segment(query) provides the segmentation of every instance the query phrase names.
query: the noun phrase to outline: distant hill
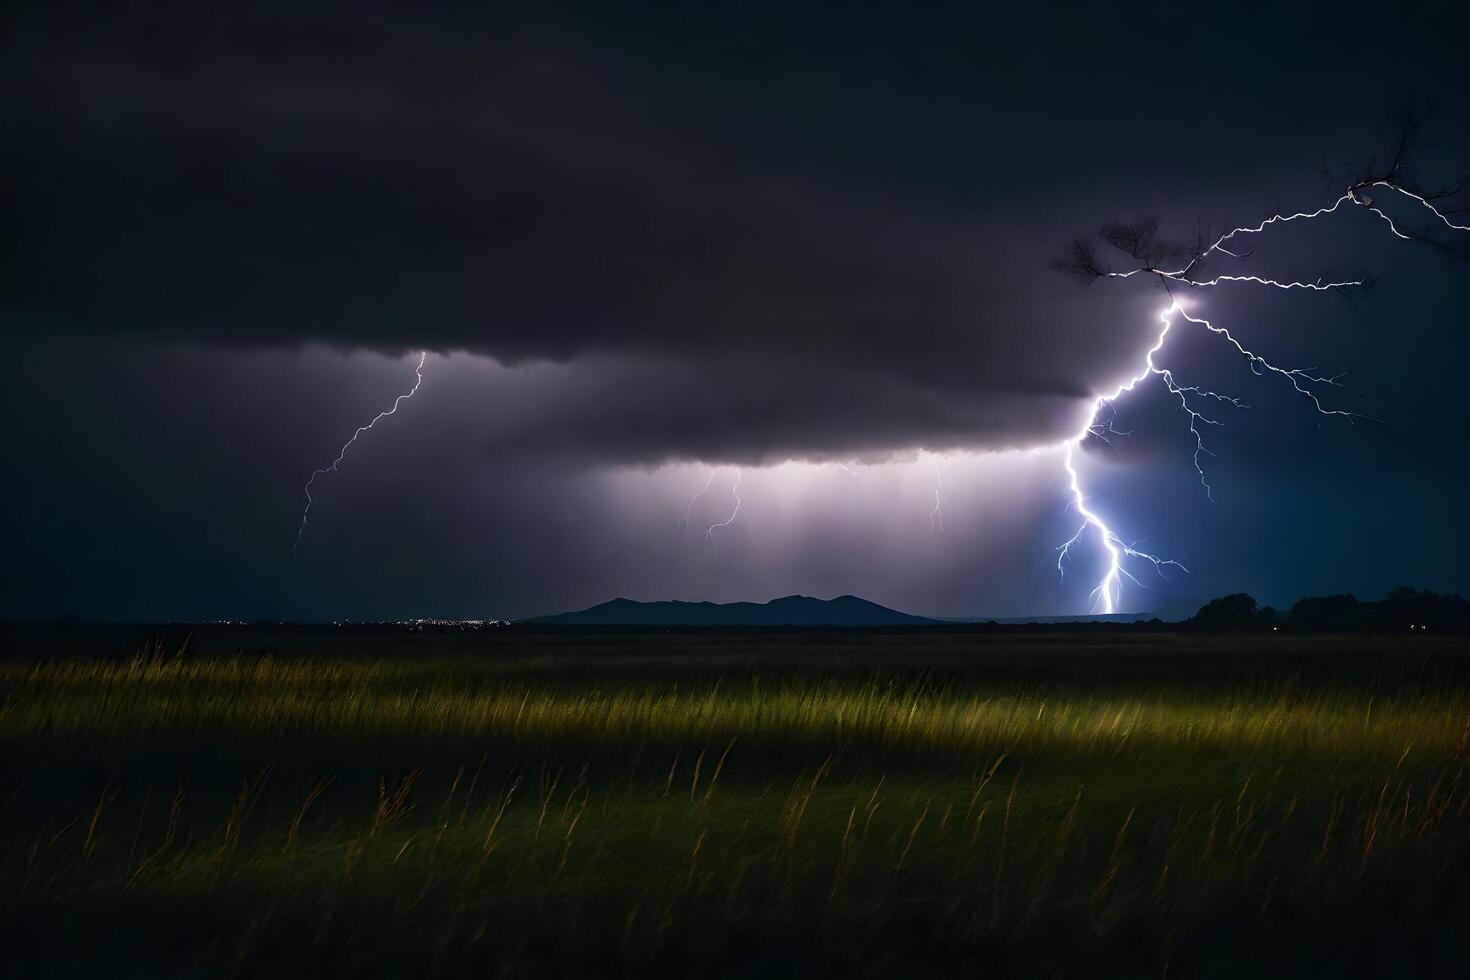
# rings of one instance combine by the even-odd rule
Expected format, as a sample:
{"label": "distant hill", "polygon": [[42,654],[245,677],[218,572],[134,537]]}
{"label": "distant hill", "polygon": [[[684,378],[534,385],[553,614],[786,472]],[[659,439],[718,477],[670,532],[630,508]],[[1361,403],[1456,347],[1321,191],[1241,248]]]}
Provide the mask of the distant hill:
{"label": "distant hill", "polygon": [[672,601],[642,602],[619,598],[583,610],[523,620],[531,624],[582,626],[777,626],[850,627],[917,625],[942,625],[942,621],[906,614],[854,596],[846,595],[827,600],[793,595],[761,603],[746,602],[726,603]]}

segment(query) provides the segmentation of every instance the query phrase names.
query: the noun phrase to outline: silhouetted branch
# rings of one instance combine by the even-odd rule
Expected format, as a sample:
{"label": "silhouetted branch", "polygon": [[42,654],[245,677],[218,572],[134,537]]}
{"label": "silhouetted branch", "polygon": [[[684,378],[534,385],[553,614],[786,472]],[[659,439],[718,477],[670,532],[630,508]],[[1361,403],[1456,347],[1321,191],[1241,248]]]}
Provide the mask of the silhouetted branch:
{"label": "silhouetted branch", "polygon": [[[1470,214],[1470,172],[1445,185],[1429,184],[1417,174],[1415,163],[1422,144],[1427,112],[1406,112],[1395,121],[1390,136],[1366,163],[1341,181],[1347,187],[1338,203],[1363,207],[1387,223],[1398,237],[1427,245],[1446,257],[1470,259],[1470,243],[1446,242],[1435,233],[1461,229],[1451,216]],[[1117,272],[1098,259],[1096,246],[1088,239],[1073,240],[1064,254],[1049,263],[1052,269],[1074,275],[1088,282],[1107,276],[1126,277],[1141,274],[1156,276],[1166,288],[1172,282],[1200,286],[1253,277],[1209,274],[1204,271],[1207,263],[1244,261],[1253,254],[1246,242],[1255,228],[1239,228],[1228,241],[1211,235],[1207,225],[1201,223],[1191,246],[1161,239],[1157,218],[1143,217],[1128,221],[1109,221],[1102,226],[1097,238],[1133,259],[1134,265]],[[1366,281],[1324,275],[1313,281],[1319,285],[1366,286]],[[1256,282],[1300,288],[1314,283],[1273,283],[1257,277]],[[1282,214],[1274,220],[1308,217]],[[1336,211],[1334,204],[1323,211]]]}
{"label": "silhouetted branch", "polygon": [[1104,266],[1098,258],[1095,245],[1089,240],[1080,238],[1072,240],[1065,254],[1052,260],[1049,266],[1052,270],[1074,275],[1089,283],[1097,279],[1111,274],[1111,270]]}

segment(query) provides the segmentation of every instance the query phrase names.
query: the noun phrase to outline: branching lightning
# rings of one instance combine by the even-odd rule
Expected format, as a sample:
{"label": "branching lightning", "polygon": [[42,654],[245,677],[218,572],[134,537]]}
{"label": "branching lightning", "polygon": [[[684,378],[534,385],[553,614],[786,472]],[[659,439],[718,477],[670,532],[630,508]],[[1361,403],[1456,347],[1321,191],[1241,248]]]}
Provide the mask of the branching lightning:
{"label": "branching lightning", "polygon": [[[1144,588],[1129,566],[1141,561],[1165,579],[1170,569],[1189,572],[1180,562],[1148,552],[1122,538],[1098,511],[1084,486],[1077,457],[1090,437],[1108,445],[1130,433],[1117,428],[1119,399],[1156,376],[1185,417],[1193,441],[1192,464],[1208,499],[1214,499],[1204,460],[1213,455],[1206,446],[1205,431],[1222,423],[1212,414],[1219,409],[1249,409],[1240,398],[1181,381],[1172,369],[1155,362],[1176,326],[1189,323],[1230,346],[1254,375],[1282,377],[1318,414],[1353,421],[1367,417],[1323,402],[1325,391],[1342,388],[1341,375],[1320,374],[1315,368],[1280,367],[1245,345],[1231,331],[1189,311],[1174,291],[1237,284],[1320,293],[1362,286],[1365,280],[1320,278],[1310,281],[1208,271],[1203,267],[1216,254],[1239,263],[1253,254],[1234,242],[1281,224],[1314,222],[1353,207],[1364,208],[1401,240],[1445,247],[1393,217],[1374,202],[1368,191],[1386,190],[1417,205],[1445,229],[1466,233],[1470,228],[1449,218],[1466,210],[1436,205],[1460,193],[1470,177],[1441,192],[1424,191],[1399,170],[1412,133],[1412,125],[1399,145],[1391,166],[1356,180],[1330,204],[1313,210],[1272,214],[1256,224],[1234,228],[1207,245],[1202,241],[1187,251],[1156,240],[1157,222],[1149,220],[1104,226],[1101,239],[1130,256],[1138,265],[1118,272],[1102,265],[1087,240],[1074,241],[1070,256],[1053,264],[1055,268],[1079,274],[1090,280],[1154,277],[1168,295],[1169,305],[1160,312],[1160,328],[1136,372],[1107,393],[1094,397],[1086,420],[1072,436],[1055,447],[1062,450],[1071,506],[1081,518],[1080,527],[1056,549],[1058,574],[1065,578],[1069,558],[1088,535],[1095,535],[1107,561],[1104,572],[1090,593],[1093,612],[1112,614],[1119,610],[1124,579]],[[307,529],[316,480],[337,471],[356,440],[414,396],[421,386],[427,354],[421,351],[412,387],[352,434],[329,465],[313,471],[303,487],[305,502],[293,549],[295,555]],[[727,518],[709,525],[704,534],[718,560],[717,530],[730,527],[741,513],[741,470],[737,468],[731,491],[733,506]],[[943,521],[941,467],[934,462],[934,503],[930,515],[931,533],[947,539]],[[714,470],[689,501],[684,521],[686,533],[697,501],[709,490],[716,475]],[[840,463],[849,475],[855,475],[851,467]]]}
{"label": "branching lightning", "polygon": [[[1415,193],[1387,180],[1371,181],[1367,186],[1388,188],[1408,197],[1423,206],[1448,228],[1460,231],[1470,231],[1470,226],[1455,224],[1443,213],[1424,195]],[[1411,238],[1397,230],[1392,221],[1375,208],[1371,208],[1371,200],[1359,192],[1356,196],[1360,202],[1384,218],[1401,238]],[[1436,197],[1442,198],[1458,192],[1463,182]]]}
{"label": "branching lightning", "polygon": [[411,398],[418,391],[423,379],[423,370],[428,352],[422,351],[415,369],[415,382],[409,391],[398,396],[387,410],[380,412],[368,423],[358,428],[342,446],[336,458],[327,466],[313,471],[303,489],[306,498],[296,539],[293,545],[293,556],[297,553],[308,522],[309,514],[313,501],[311,490],[317,479],[329,473],[337,472],[348,451],[361,435],[371,429],[381,420],[396,413],[402,402]]}
{"label": "branching lightning", "polygon": [[1055,267],[1094,279],[1154,275],[1170,296],[1171,303],[1160,315],[1162,326],[1137,373],[1094,401],[1087,422],[1062,446],[1072,505],[1083,519],[1080,528],[1056,550],[1058,573],[1064,576],[1069,555],[1089,531],[1095,533],[1107,558],[1104,574],[1091,593],[1092,611],[1110,614],[1118,610],[1123,579],[1142,585],[1127,567],[1129,558],[1147,561],[1160,576],[1169,566],[1188,572],[1180,563],[1148,553],[1125,542],[1090,504],[1076,465],[1076,454],[1089,436],[1111,445],[1111,436],[1124,435],[1116,429],[1116,400],[1152,376],[1158,376],[1169,393],[1177,399],[1194,440],[1193,464],[1208,498],[1214,497],[1200,457],[1212,455],[1205,445],[1202,427],[1222,424],[1199,408],[1205,402],[1242,409],[1249,407],[1238,398],[1179,382],[1172,371],[1154,362],[1177,322],[1193,324],[1228,343],[1257,376],[1275,375],[1285,379],[1320,415],[1340,417],[1350,422],[1369,417],[1324,404],[1318,392],[1325,388],[1340,388],[1342,375],[1327,376],[1310,369],[1280,367],[1248,348],[1226,328],[1187,312],[1170,287],[1206,288],[1225,283],[1243,283],[1285,290],[1304,289],[1321,292],[1364,285],[1362,280],[1285,281],[1254,275],[1200,275],[1200,266],[1215,253],[1239,260],[1250,256],[1250,251],[1236,252],[1226,246],[1238,236],[1257,234],[1274,225],[1319,219],[1335,213],[1345,205],[1362,207],[1383,221],[1398,239],[1426,242],[1430,240],[1406,231],[1368,197],[1367,188],[1388,188],[1416,202],[1450,230],[1470,231],[1470,226],[1456,224],[1431,202],[1456,194],[1464,182],[1439,194],[1418,193],[1395,182],[1400,164],[1397,160],[1385,177],[1360,179],[1330,205],[1311,211],[1275,214],[1254,225],[1235,228],[1195,253],[1179,268],[1166,268],[1153,259],[1163,248],[1156,248],[1152,238],[1157,224],[1148,221],[1105,228],[1102,238],[1145,264],[1125,272],[1103,269],[1085,242],[1074,243],[1072,257]]}
{"label": "branching lightning", "polygon": [[[1143,371],[1120,384],[1113,392],[1095,399],[1088,421],[1076,435],[1065,443],[1064,465],[1069,477],[1069,486],[1074,507],[1083,519],[1082,525],[1058,550],[1057,566],[1060,575],[1065,575],[1065,563],[1073,548],[1090,528],[1095,530],[1108,557],[1108,570],[1091,595],[1094,608],[1108,614],[1115,612],[1123,577],[1137,581],[1123,565],[1124,557],[1137,557],[1151,562],[1155,567],[1174,566],[1187,571],[1182,564],[1138,550],[1124,541],[1089,506],[1073,456],[1088,436],[1104,424],[1107,431],[1114,432],[1112,425],[1116,410],[1113,403],[1153,374],[1161,373],[1152,360],[1167,338],[1176,308],[1173,304],[1162,316],[1163,326],[1154,344],[1145,354]],[[1105,410],[1108,414],[1104,422],[1098,422]]]}

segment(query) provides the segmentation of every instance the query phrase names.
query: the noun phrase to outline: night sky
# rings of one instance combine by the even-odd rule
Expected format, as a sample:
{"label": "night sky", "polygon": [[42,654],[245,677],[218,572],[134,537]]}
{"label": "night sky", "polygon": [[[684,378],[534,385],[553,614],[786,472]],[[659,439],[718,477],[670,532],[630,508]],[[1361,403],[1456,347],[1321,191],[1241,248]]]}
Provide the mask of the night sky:
{"label": "night sky", "polygon": [[[855,5],[388,5],[353,3],[19,4],[0,30],[1,333],[3,338],[0,616],[122,619],[512,617],[586,606],[612,597],[732,600],[853,593],[922,615],[1084,614],[1101,559],[1086,542],[1061,580],[1052,550],[1076,530],[1057,444],[1086,421],[1091,400],[1137,370],[1169,299],[1152,279],[1082,283],[1048,268],[1069,240],[1113,220],[1153,214],[1177,238],[1331,204],[1405,109],[1432,108],[1414,161],[1427,182],[1470,168],[1470,104],[1463,98],[1465,18],[1451,5],[1413,5],[1358,18],[1336,5],[1086,7],[960,5],[946,13]],[[1229,271],[1295,279],[1373,276],[1372,288],[1323,294],[1230,284],[1180,295],[1277,363],[1351,373],[1331,404],[1380,421],[1330,419],[1199,331],[1176,331],[1159,357],[1184,382],[1234,394],[1251,408],[1211,410],[1208,501],[1192,465],[1188,421],[1157,382],[1120,401],[1112,446],[1091,439],[1080,457],[1092,501],[1121,535],[1190,568],[1125,586],[1122,608],[1172,612],[1224,592],[1249,591],[1265,603],[1349,590],[1367,599],[1402,584],[1468,594],[1465,431],[1470,265],[1392,235],[1363,208],[1271,232]],[[411,384],[420,349],[428,351],[422,388],[315,484],[310,526],[293,558],[306,477]]]}

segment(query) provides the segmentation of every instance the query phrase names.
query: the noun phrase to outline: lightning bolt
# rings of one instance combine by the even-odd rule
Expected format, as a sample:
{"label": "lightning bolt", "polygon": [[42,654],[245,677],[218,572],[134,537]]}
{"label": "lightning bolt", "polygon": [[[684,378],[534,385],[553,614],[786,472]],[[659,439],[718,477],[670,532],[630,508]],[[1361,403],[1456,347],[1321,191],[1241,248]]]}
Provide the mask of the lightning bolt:
{"label": "lightning bolt", "polygon": [[723,521],[710,525],[705,532],[705,537],[709,540],[716,559],[718,559],[718,549],[714,533],[716,529],[730,526],[739,514],[742,502],[739,493],[739,489],[742,477],[742,471],[737,468],[735,478],[731,491],[735,502],[730,516]]}
{"label": "lightning bolt", "polygon": [[931,530],[931,536],[937,533],[946,543],[949,542],[944,527],[941,495],[942,489],[942,477],[939,462],[935,461],[933,465],[935,479],[934,504],[930,514]]}
{"label": "lightning bolt", "polygon": [[708,475],[707,479],[703,485],[690,499],[686,511],[686,515],[683,522],[684,531],[687,535],[688,528],[692,518],[692,511],[693,507],[697,501],[709,488],[712,483],[715,476],[715,471],[711,470]]}
{"label": "lightning bolt", "polygon": [[428,352],[422,351],[415,369],[415,382],[409,391],[398,396],[387,410],[380,412],[368,423],[359,427],[341,447],[336,458],[327,466],[313,471],[303,489],[306,500],[293,549],[293,557],[297,552],[308,524],[309,514],[313,501],[311,490],[317,479],[329,473],[338,472],[339,467],[348,451],[361,435],[371,429],[381,420],[396,413],[402,402],[413,397],[423,382],[423,370]]}
{"label": "lightning bolt", "polygon": [[[1163,326],[1152,347],[1145,352],[1143,370],[1121,383],[1110,393],[1096,398],[1086,423],[1064,446],[1064,466],[1068,476],[1073,506],[1084,520],[1078,531],[1057,549],[1059,575],[1065,576],[1065,563],[1072,549],[1089,529],[1096,531],[1108,559],[1107,571],[1091,594],[1092,612],[1115,613],[1121,589],[1121,578],[1138,581],[1124,566],[1124,557],[1135,557],[1151,562],[1158,571],[1165,566],[1175,566],[1187,572],[1186,568],[1178,562],[1141,551],[1123,541],[1089,505],[1075,462],[1075,453],[1100,425],[1111,431],[1116,409],[1113,403],[1125,393],[1133,391],[1137,385],[1160,371],[1154,363],[1154,356],[1163,348],[1178,307],[1172,304],[1161,316]],[[1109,413],[1103,422],[1098,421],[1104,410]]]}
{"label": "lightning bolt", "polygon": [[[1365,184],[1367,186],[1388,188],[1408,197],[1427,209],[1438,220],[1451,229],[1461,231],[1470,231],[1470,226],[1455,224],[1422,195],[1417,194],[1387,180],[1377,180]],[[1371,201],[1359,193],[1354,198],[1378,214],[1393,227],[1396,234],[1405,239],[1410,237],[1399,232],[1390,219],[1375,208],[1371,208]],[[1458,186],[1449,193],[1458,191]]]}
{"label": "lightning bolt", "polygon": [[1320,292],[1364,285],[1362,280],[1300,282],[1250,275],[1197,276],[1196,269],[1214,252],[1238,259],[1247,256],[1225,246],[1238,236],[1257,234],[1274,225],[1319,219],[1338,212],[1345,204],[1362,207],[1384,222],[1395,237],[1409,241],[1422,240],[1404,230],[1363,191],[1370,187],[1388,188],[1413,200],[1449,229],[1470,232],[1470,227],[1454,223],[1424,195],[1413,192],[1386,178],[1358,181],[1330,205],[1311,211],[1273,214],[1257,224],[1231,229],[1176,270],[1148,265],[1124,272],[1098,271],[1097,277],[1126,279],[1139,274],[1156,276],[1172,300],[1159,316],[1163,326],[1144,355],[1139,371],[1093,402],[1086,423],[1062,445],[1072,507],[1083,517],[1081,527],[1056,550],[1059,575],[1065,577],[1067,557],[1089,531],[1097,536],[1106,557],[1106,569],[1090,595],[1092,612],[1116,613],[1124,579],[1142,586],[1126,565],[1131,558],[1149,563],[1160,576],[1169,566],[1188,571],[1181,563],[1140,550],[1122,539],[1090,503],[1076,464],[1076,454],[1089,436],[1110,444],[1109,435],[1124,435],[1115,428],[1117,400],[1156,375],[1184,412],[1194,441],[1193,464],[1209,500],[1214,497],[1200,458],[1211,454],[1205,446],[1202,427],[1222,424],[1196,407],[1201,402],[1214,402],[1242,409],[1250,407],[1236,397],[1177,382],[1174,372],[1155,363],[1177,321],[1192,324],[1225,341],[1256,376],[1275,375],[1285,380],[1321,415],[1345,418],[1349,422],[1370,417],[1325,405],[1318,393],[1321,387],[1341,387],[1340,377],[1317,374],[1314,369],[1288,368],[1276,365],[1244,345],[1228,329],[1186,311],[1172,292],[1171,285],[1206,288],[1225,283],[1243,283],[1285,290],[1304,289]]}

